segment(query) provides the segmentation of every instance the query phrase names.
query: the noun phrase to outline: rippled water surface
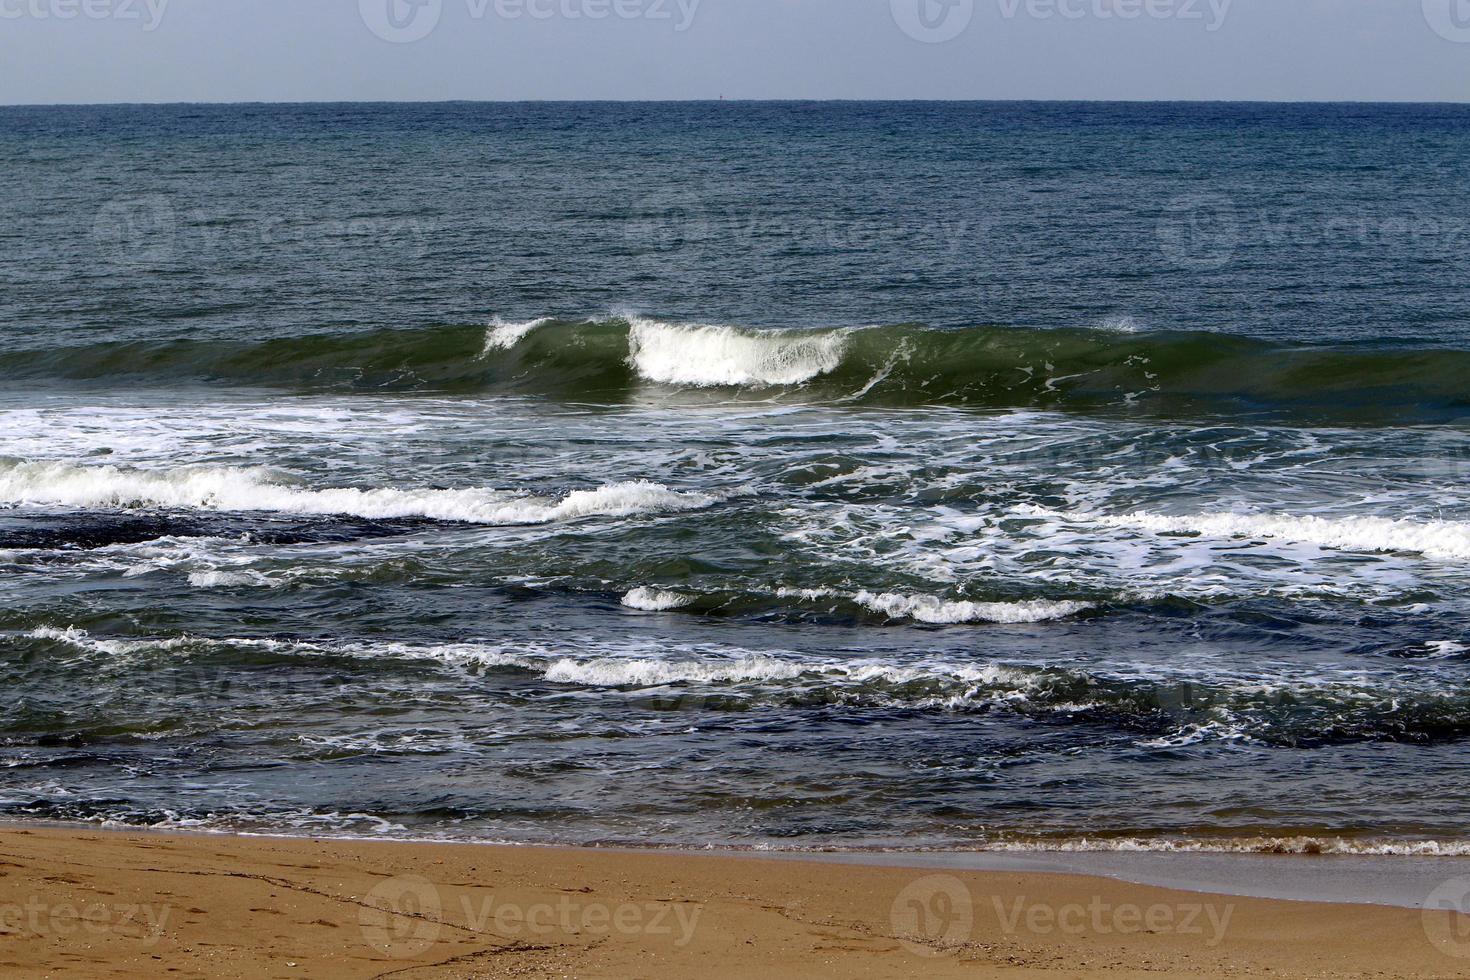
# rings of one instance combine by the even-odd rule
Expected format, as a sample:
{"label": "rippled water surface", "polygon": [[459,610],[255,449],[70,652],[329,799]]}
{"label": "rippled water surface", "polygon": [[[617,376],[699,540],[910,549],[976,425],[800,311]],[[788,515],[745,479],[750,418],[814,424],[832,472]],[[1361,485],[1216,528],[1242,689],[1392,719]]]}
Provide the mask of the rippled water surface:
{"label": "rippled water surface", "polygon": [[1452,245],[1470,147],[1470,113],[1449,107],[579,106],[0,109],[0,156],[21,179],[3,193],[0,358],[0,814],[150,825],[556,841],[816,847],[1128,847],[1470,852],[1462,774],[1470,728],[1469,320],[1465,250]]}

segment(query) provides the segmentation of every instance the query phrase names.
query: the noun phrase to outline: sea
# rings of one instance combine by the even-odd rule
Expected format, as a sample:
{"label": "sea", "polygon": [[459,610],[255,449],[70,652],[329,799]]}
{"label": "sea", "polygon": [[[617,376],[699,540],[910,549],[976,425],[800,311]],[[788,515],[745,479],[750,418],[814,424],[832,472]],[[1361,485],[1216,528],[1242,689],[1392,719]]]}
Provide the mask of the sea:
{"label": "sea", "polygon": [[1071,850],[1470,855],[1470,105],[711,102],[0,107],[0,818],[126,827],[358,837],[765,850]]}

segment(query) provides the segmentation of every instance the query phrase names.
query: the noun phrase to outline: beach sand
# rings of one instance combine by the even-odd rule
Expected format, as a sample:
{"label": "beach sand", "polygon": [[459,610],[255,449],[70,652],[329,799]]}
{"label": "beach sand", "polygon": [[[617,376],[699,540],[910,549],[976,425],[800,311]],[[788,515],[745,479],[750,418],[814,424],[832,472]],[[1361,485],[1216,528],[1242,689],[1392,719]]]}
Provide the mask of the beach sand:
{"label": "beach sand", "polygon": [[1109,879],[1054,874],[949,872],[758,858],[592,850],[164,835],[42,828],[0,830],[0,975],[7,977],[596,977],[601,978],[806,977],[1449,977],[1470,975],[1470,928],[1470,917],[1402,908],[1229,898],[1120,883]]}

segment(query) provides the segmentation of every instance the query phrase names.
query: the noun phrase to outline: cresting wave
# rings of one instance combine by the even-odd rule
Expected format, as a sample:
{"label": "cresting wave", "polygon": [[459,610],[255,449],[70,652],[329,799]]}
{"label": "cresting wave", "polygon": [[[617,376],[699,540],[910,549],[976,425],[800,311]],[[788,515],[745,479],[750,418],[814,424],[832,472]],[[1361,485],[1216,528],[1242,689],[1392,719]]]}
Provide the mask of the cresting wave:
{"label": "cresting wave", "polygon": [[713,505],[718,499],[709,493],[676,491],[647,481],[617,483],[573,492],[558,500],[484,488],[453,489],[341,488],[315,489],[292,485],[262,468],[190,467],[153,471],[109,466],[80,466],[67,463],[0,460],[0,506],[57,506],[75,508],[169,508],[310,515],[350,515],[379,520],[413,518],[490,525],[535,525],[599,516],[623,517],[637,514],[697,510]]}
{"label": "cresting wave", "polygon": [[1159,534],[1194,535],[1210,538],[1275,539],[1340,551],[1375,553],[1404,552],[1441,560],[1462,561],[1470,557],[1470,523],[1444,520],[1420,521],[1369,516],[1330,518],[1310,515],[1228,513],[1206,513],[1190,515],[1168,515],[1140,512],[1118,515],[1062,512],[1023,504],[1015,509],[1020,516]]}
{"label": "cresting wave", "polygon": [[1034,329],[985,325],[953,330],[907,325],[782,330],[671,322],[631,315],[600,320],[539,319],[478,326],[390,329],[252,341],[173,340],[10,351],[0,360],[0,379],[81,381],[208,382],[331,390],[516,393],[611,404],[650,387],[666,390],[896,406],[932,405],[1129,412],[1156,416],[1243,415],[1348,424],[1458,421],[1470,416],[1470,351],[1364,345],[1334,347],[1284,344],[1209,332],[1155,333],[1100,329]]}

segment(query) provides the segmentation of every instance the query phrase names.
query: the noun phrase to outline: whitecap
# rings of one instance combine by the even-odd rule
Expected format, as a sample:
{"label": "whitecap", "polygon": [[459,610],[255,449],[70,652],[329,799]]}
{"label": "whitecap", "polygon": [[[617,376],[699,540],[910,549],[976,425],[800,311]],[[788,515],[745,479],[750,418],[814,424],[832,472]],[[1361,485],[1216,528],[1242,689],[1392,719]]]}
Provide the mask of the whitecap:
{"label": "whitecap", "polygon": [[532,332],[550,321],[549,316],[523,321],[507,321],[496,317],[488,327],[481,358],[486,356],[497,350],[508,350],[513,348]]}
{"label": "whitecap", "polygon": [[1093,608],[1091,604],[1073,601],[1032,600],[1016,602],[980,602],[947,600],[925,595],[913,596],[890,593],[876,594],[864,591],[855,596],[859,604],[895,619],[908,619],[931,624],[953,624],[973,622],[987,622],[1001,624],[1029,624],[1065,618]]}
{"label": "whitecap", "polygon": [[482,488],[454,489],[343,488],[315,489],[288,484],[264,468],[190,467],[152,471],[109,466],[81,466],[60,462],[0,462],[0,502],[16,505],[55,505],[79,508],[127,508],[168,507],[223,511],[259,511],[309,515],[350,515],[374,519],[424,518],[487,525],[535,525],[594,516],[631,516],[637,514],[701,509],[717,502],[713,494],[677,491],[649,481],[623,482],[571,493],[559,501]]}
{"label": "whitecap", "polygon": [[689,597],[678,593],[646,587],[640,587],[631,590],[621,599],[622,605],[637,610],[655,612],[672,610],[689,605],[693,600]]}
{"label": "whitecap", "polygon": [[660,383],[704,387],[771,386],[800,384],[837,369],[847,346],[845,331],[747,330],[723,326],[666,323],[632,316],[629,334],[629,362],[643,379]]}
{"label": "whitecap", "polygon": [[1470,558],[1470,523],[1451,521],[1420,521],[1372,516],[1328,518],[1313,515],[1214,513],[1174,516],[1137,512],[1121,515],[1056,512],[1036,507],[1020,507],[1019,514],[1069,521],[1081,521],[1107,527],[1140,530],[1158,534],[1195,534],[1208,537],[1277,539],[1337,550],[1371,552],[1412,552],[1433,558],[1456,560]]}
{"label": "whitecap", "polygon": [[204,589],[267,585],[271,583],[267,577],[256,572],[210,570],[190,573],[187,580],[191,586]]}

